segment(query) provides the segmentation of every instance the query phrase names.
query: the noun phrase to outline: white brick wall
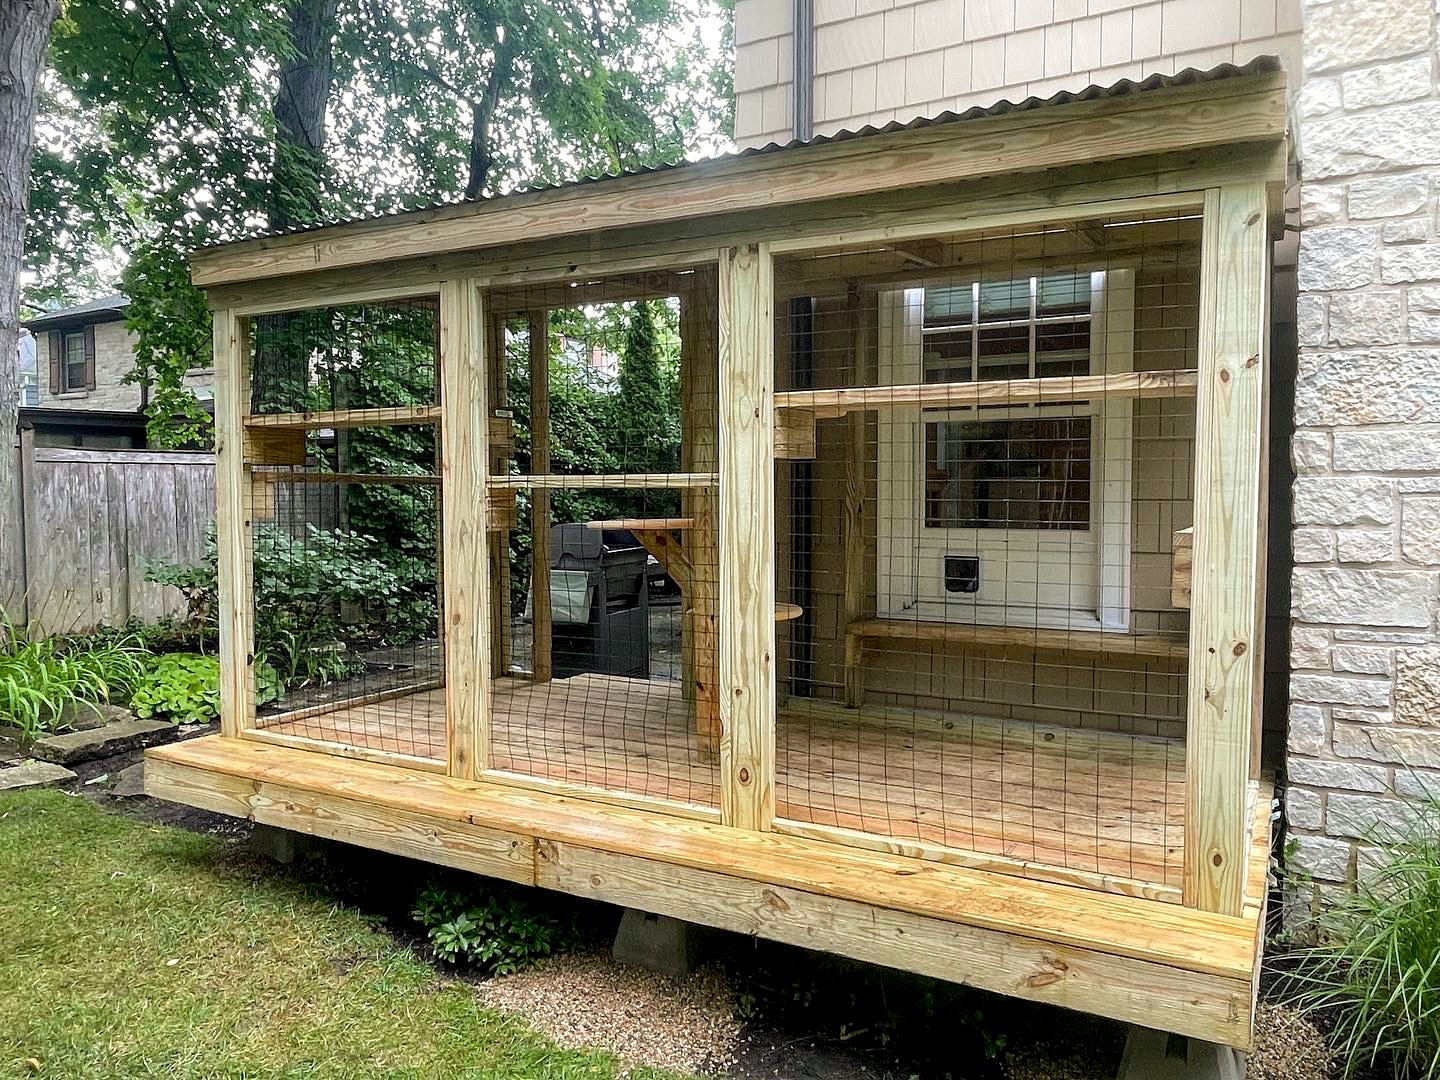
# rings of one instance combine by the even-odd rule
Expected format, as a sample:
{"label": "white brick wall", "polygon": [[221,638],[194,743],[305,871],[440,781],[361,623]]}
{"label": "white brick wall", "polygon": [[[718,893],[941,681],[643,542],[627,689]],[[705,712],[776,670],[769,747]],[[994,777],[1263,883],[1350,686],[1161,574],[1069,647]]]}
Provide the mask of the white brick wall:
{"label": "white brick wall", "polygon": [[1440,280],[1436,195],[1440,161],[1440,99],[1435,78],[1436,12],[1433,0],[1304,0],[1304,76],[1296,107],[1302,182],[1298,330],[1301,349],[1296,394],[1293,608],[1287,810],[1296,864],[1320,883],[1348,883],[1371,863],[1373,830],[1410,821],[1415,796],[1440,789],[1440,632],[1436,632],[1440,579]]}
{"label": "white brick wall", "polygon": [[[815,0],[815,133],[824,134],[971,107],[1100,84],[1228,62],[1242,63],[1261,54],[1281,54],[1292,71],[1299,72],[1299,0]],[[789,140],[793,129],[793,47],[790,0],[736,0],[736,141],[743,147]],[[1396,82],[1414,89],[1415,71],[1407,70],[1376,77],[1378,83]],[[1386,91],[1356,85],[1356,95]]]}

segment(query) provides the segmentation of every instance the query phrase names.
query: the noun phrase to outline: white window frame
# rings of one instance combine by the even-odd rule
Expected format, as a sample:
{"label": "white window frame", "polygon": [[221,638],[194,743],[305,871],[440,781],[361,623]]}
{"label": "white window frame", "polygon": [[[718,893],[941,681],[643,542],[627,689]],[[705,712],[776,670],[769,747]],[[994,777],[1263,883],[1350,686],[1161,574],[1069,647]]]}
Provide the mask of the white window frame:
{"label": "white window frame", "polygon": [[[75,392],[87,389],[88,381],[88,370],[85,346],[85,331],[62,332],[61,343],[62,373],[61,384],[63,392]],[[71,369],[72,361],[70,352],[72,339],[79,339],[79,364],[83,373],[78,384],[73,382]]]}
{"label": "white window frame", "polygon": [[[966,623],[1120,631],[1130,629],[1133,466],[1133,402],[1129,399],[1104,399],[1072,405],[932,410],[900,405],[880,409],[878,445],[877,612],[880,616]],[[1092,415],[1091,521],[1086,529],[962,528],[930,527],[925,524],[924,424],[935,421],[1066,415]],[[1112,374],[1133,371],[1134,270],[1110,268],[1091,273],[1090,372]],[[878,336],[880,383],[907,386],[924,382],[923,351],[924,289],[910,288],[880,293]],[[979,555],[983,592],[975,594],[945,593],[942,570],[946,555]],[[1033,582],[1017,584],[1006,577],[1000,598],[984,597],[987,566],[1018,552],[1035,570]],[[1044,584],[1068,590],[1068,603],[1040,605],[1038,593]]]}

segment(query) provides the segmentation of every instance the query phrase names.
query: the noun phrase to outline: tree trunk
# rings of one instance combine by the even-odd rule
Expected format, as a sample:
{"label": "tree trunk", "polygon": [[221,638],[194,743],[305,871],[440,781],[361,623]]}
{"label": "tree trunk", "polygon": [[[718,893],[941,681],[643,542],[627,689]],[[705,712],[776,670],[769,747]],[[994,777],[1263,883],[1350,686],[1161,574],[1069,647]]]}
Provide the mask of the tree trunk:
{"label": "tree trunk", "polygon": [[514,59],[509,36],[497,46],[495,60],[484,92],[480,99],[472,103],[472,124],[468,179],[465,192],[465,200],[478,199],[485,190],[494,158],[490,137],[490,128],[503,89],[510,76]]}
{"label": "tree trunk", "polygon": [[333,82],[333,39],[337,0],[290,0],[289,13],[293,54],[282,64],[274,110],[276,142],[271,192],[270,226],[277,230],[314,223],[320,216],[326,113]]}
{"label": "tree trunk", "polygon": [[22,521],[19,507],[18,430],[18,336],[19,280],[27,215],[37,90],[43,69],[51,27],[58,13],[58,0],[8,0],[0,6],[0,604],[14,618],[23,619]]}

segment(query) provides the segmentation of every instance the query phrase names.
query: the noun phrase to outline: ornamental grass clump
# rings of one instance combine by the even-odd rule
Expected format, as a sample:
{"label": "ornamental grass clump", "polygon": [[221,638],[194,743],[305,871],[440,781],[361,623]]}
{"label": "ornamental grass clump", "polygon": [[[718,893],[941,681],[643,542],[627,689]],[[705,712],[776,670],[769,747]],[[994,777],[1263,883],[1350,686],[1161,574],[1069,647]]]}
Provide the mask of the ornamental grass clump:
{"label": "ornamental grass clump", "polygon": [[1398,1077],[1440,1080],[1440,804],[1433,798],[1420,807],[1412,826],[1404,831],[1388,830],[1373,837],[1375,859],[1365,856],[1354,894],[1318,919],[1314,929],[1319,944],[1295,954],[1296,967],[1285,976],[1285,990],[1302,1009],[1332,1026],[1332,1038],[1347,1078],[1381,1066]]}
{"label": "ornamental grass clump", "polygon": [[101,640],[32,636],[0,612],[0,723],[19,728],[28,741],[55,729],[66,709],[78,705],[95,705],[124,698],[144,670],[150,653],[136,637],[114,636]]}

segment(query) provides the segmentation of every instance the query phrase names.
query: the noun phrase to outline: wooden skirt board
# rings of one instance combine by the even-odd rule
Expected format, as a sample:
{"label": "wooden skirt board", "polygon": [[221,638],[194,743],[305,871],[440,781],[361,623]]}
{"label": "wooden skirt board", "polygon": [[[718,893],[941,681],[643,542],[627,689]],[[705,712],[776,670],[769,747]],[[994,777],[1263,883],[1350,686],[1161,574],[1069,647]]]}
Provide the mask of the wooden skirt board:
{"label": "wooden skirt board", "polygon": [[779,834],[740,830],[713,823],[494,783],[476,782],[243,739],[212,736],[147,751],[146,793],[205,809],[526,884],[532,884],[842,955],[1244,1048],[1249,1044],[1269,825],[1270,796],[1264,784],[1252,796],[1250,869],[1245,916],[1223,916],[1148,900]]}
{"label": "wooden skirt board", "polygon": [[[1172,887],[1181,886],[1185,794],[1183,742],[960,715],[883,722],[849,711],[814,716],[798,707],[778,713],[776,757],[777,815],[784,820]],[[491,768],[511,773],[691,806],[714,807],[718,799],[717,763],[694,738],[690,704],[683,700],[678,683],[589,674],[539,684],[503,679],[492,694]],[[269,728],[276,732],[382,750],[428,747],[428,756],[444,758],[444,691],[343,710]]]}

